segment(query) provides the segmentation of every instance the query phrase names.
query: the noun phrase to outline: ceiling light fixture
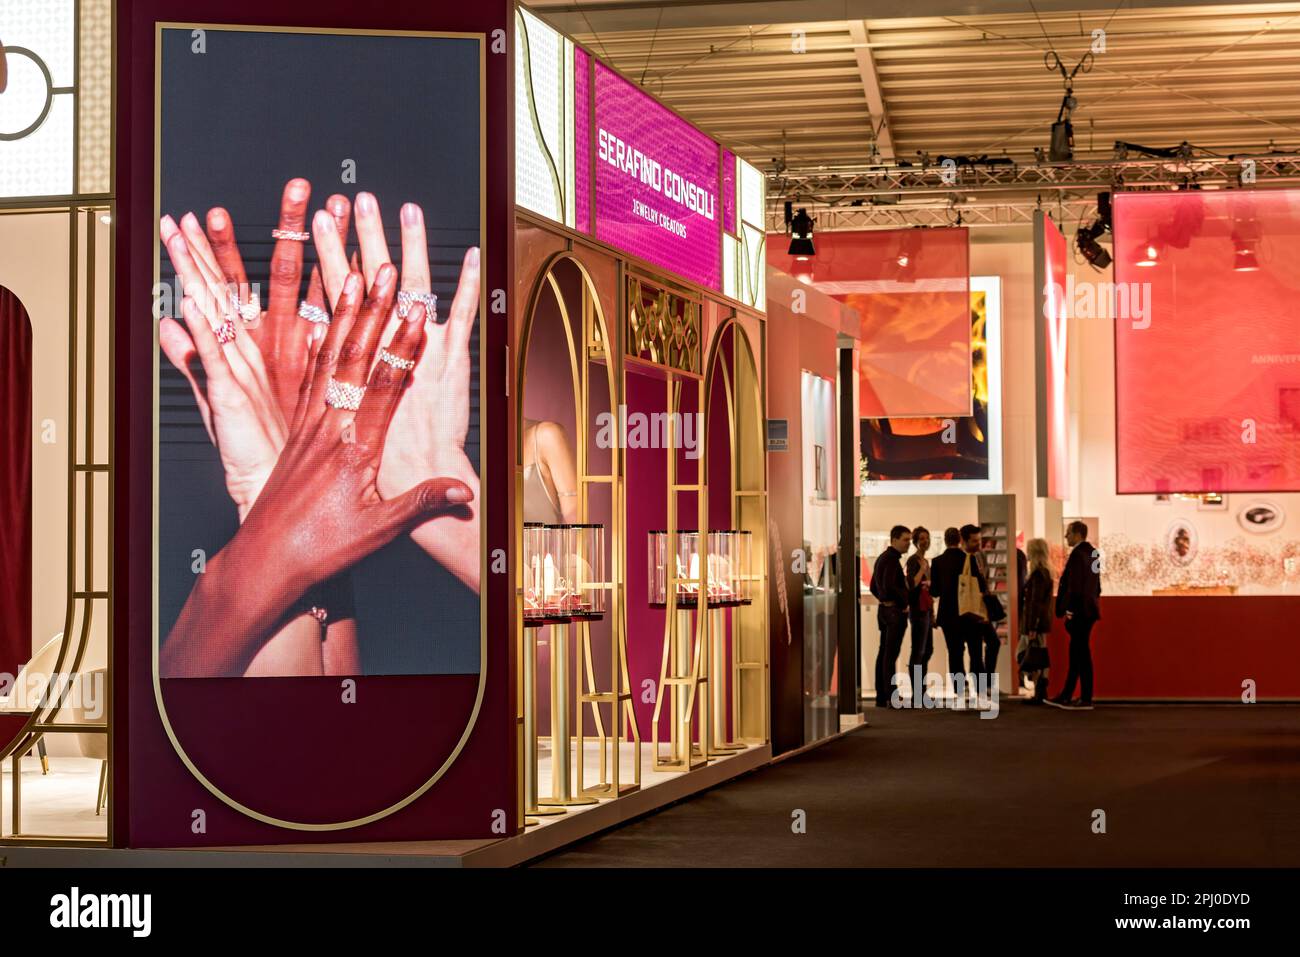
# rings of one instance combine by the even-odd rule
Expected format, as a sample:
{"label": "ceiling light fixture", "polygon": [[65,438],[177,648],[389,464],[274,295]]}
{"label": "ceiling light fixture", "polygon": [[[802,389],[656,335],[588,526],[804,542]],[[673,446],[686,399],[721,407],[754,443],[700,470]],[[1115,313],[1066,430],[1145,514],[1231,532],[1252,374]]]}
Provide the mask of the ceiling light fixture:
{"label": "ceiling light fixture", "polygon": [[806,208],[800,208],[792,217],[790,213],[791,203],[786,203],[786,210],[787,220],[791,236],[791,240],[788,250],[789,255],[800,261],[805,261],[815,256],[816,252],[813,239],[814,221],[808,214]]}
{"label": "ceiling light fixture", "polygon": [[1110,266],[1113,257],[1096,241],[1106,230],[1102,221],[1098,219],[1088,226],[1079,228],[1076,233],[1075,240],[1077,249],[1087,262],[1096,269],[1103,270]]}

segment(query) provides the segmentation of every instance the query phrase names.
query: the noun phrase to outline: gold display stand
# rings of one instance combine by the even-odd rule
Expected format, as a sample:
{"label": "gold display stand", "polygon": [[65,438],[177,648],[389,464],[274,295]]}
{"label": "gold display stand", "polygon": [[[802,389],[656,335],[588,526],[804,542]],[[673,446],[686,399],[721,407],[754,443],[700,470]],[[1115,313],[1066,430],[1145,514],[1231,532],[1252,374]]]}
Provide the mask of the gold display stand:
{"label": "gold display stand", "polygon": [[548,813],[545,809],[596,804],[596,798],[581,795],[574,786],[571,750],[574,741],[572,719],[580,713],[573,695],[573,679],[574,667],[570,664],[569,639],[577,636],[574,623],[550,626],[550,665],[551,797],[538,800],[539,813]]}
{"label": "gold display stand", "polygon": [[[525,760],[524,772],[525,814],[539,816],[559,815],[565,813],[564,806],[547,805],[540,804],[537,776],[539,753],[536,710],[537,680],[537,650],[539,634],[546,626],[524,628],[526,650],[523,689]],[[555,769],[553,762],[553,788],[554,792]],[[539,823],[534,820],[525,824],[529,826]],[[554,707],[552,694],[552,712]]]}
{"label": "gold display stand", "polygon": [[744,750],[745,744],[729,740],[727,729],[727,718],[729,713],[726,675],[727,669],[727,659],[726,646],[728,635],[726,609],[714,606],[710,611],[710,632],[708,670],[712,700],[711,709],[711,731],[708,748],[714,753],[726,753]]}

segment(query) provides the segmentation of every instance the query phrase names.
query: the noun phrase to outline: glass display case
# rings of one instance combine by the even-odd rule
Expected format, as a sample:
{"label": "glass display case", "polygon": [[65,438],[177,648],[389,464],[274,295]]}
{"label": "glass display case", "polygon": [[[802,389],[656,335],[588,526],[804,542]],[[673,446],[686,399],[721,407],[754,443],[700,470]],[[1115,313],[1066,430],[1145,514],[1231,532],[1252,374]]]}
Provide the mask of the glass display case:
{"label": "glass display case", "polygon": [[606,600],[604,526],[593,523],[547,526],[548,534],[555,538],[550,551],[557,556],[562,572],[557,593],[549,606],[555,613],[569,620],[596,620],[604,617]]}
{"label": "glass display case", "polygon": [[[523,614],[525,627],[537,627],[545,621],[544,604],[546,563],[551,558],[546,553],[546,543],[545,526],[540,523],[525,523],[523,529]],[[553,561],[549,573],[554,576]]]}
{"label": "glass display case", "polygon": [[[670,561],[675,571],[676,606],[681,609],[698,607],[700,567],[700,533],[696,530],[683,530],[676,533],[676,542],[671,544],[666,530],[652,530],[649,534],[648,550],[649,600],[650,607],[667,607]],[[705,584],[709,605],[719,607],[752,603],[752,533],[738,530],[709,531],[705,537],[707,552],[707,580]]]}
{"label": "glass display case", "polygon": [[545,623],[601,619],[605,612],[605,563],[604,526],[597,524],[570,524],[550,525],[526,522],[523,531],[524,577],[524,626],[538,626]]}

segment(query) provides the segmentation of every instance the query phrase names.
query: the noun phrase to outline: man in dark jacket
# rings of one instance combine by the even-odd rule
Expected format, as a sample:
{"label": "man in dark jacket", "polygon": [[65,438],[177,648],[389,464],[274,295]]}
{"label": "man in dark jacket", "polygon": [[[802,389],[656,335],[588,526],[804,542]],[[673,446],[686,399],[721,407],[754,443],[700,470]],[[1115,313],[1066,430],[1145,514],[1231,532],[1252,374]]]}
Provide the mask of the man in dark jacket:
{"label": "man in dark jacket", "polygon": [[[961,547],[960,531],[954,527],[948,527],[944,533],[945,550],[931,562],[931,592],[939,601],[936,623],[943,631],[948,656],[950,677],[955,687],[957,676],[966,674],[964,651],[965,646],[959,622],[958,595],[958,577],[962,570],[966,554]],[[977,660],[971,660],[971,668],[977,672],[982,664]]]}
{"label": "man in dark jacket", "polygon": [[901,557],[910,547],[911,531],[904,525],[895,525],[890,532],[890,543],[878,557],[873,568],[869,588],[871,593],[879,602],[877,619],[880,632],[880,643],[875,665],[875,702],[877,707],[888,707],[899,655],[908,622],[908,590]]}
{"label": "man in dark jacket", "polygon": [[[1066,539],[1071,551],[1058,588],[1055,611],[1058,618],[1063,616],[1069,639],[1069,667],[1062,694],[1046,703],[1069,710],[1092,710],[1093,666],[1089,641],[1093,625],[1100,617],[1100,552],[1087,540],[1088,530],[1086,523],[1075,521],[1068,526]],[[1076,682],[1080,683],[1081,697],[1072,701]]]}

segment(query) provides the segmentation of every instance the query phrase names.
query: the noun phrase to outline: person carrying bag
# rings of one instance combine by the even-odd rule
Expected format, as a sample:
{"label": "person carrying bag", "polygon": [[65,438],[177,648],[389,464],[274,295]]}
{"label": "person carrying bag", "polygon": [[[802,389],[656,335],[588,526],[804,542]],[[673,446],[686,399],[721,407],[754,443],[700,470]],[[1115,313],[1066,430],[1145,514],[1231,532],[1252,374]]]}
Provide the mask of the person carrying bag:
{"label": "person carrying bag", "polygon": [[1049,678],[1050,661],[1047,640],[1051,629],[1053,585],[1047,542],[1043,539],[1032,539],[1027,544],[1029,572],[1027,576],[1023,593],[1023,608],[1017,652],[1017,663],[1023,677],[1030,679],[1034,687],[1034,694],[1029,702],[1033,704],[1041,704],[1045,701]]}

